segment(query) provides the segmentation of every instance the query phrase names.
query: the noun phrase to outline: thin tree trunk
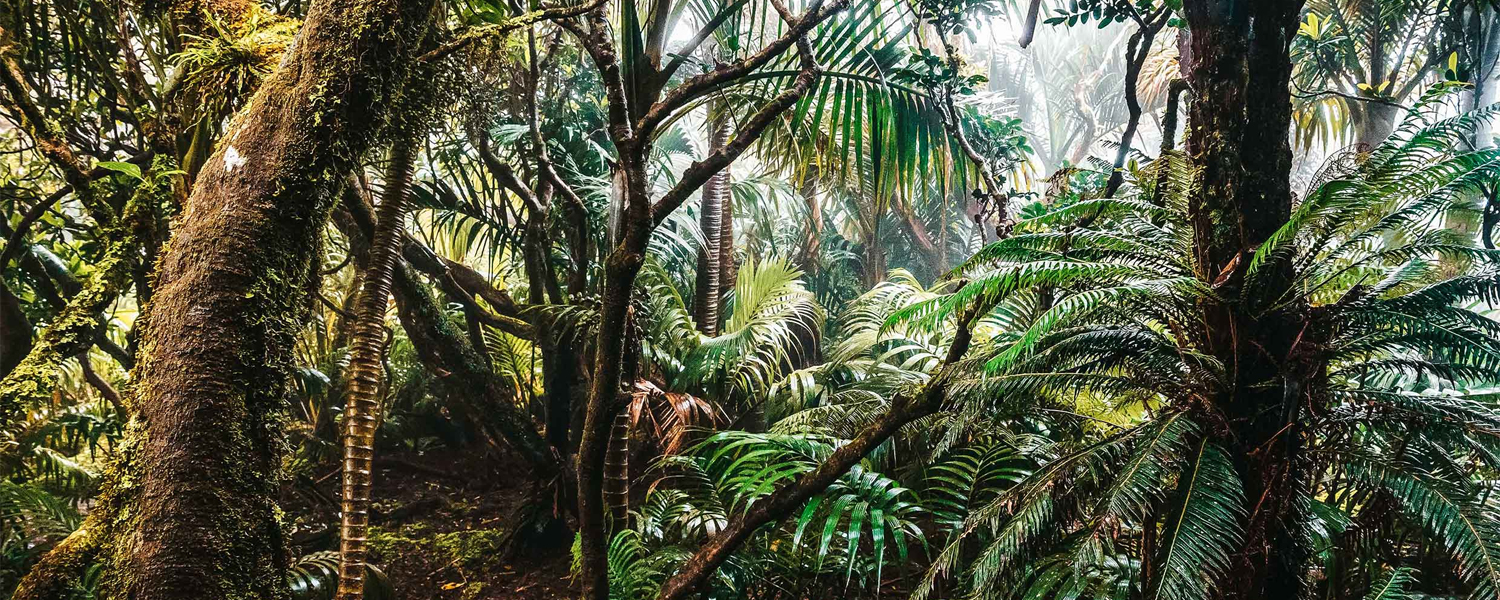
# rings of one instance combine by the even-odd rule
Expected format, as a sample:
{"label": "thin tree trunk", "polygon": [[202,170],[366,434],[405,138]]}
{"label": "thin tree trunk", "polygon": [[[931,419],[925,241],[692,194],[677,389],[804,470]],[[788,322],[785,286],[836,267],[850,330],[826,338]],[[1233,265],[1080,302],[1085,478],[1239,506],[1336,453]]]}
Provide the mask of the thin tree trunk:
{"label": "thin tree trunk", "polygon": [[32,347],[33,328],[21,307],[19,300],[1,280],[0,283],[0,379],[10,373],[29,353]]}
{"label": "thin tree trunk", "polygon": [[865,287],[871,287],[885,280],[887,273],[887,258],[884,247],[879,240],[879,217],[877,216],[864,243],[864,252],[862,268],[864,283]]}
{"label": "thin tree trunk", "polygon": [[[1166,25],[1170,12],[1163,10],[1160,15],[1147,15],[1135,33],[1130,38],[1126,49],[1124,92],[1128,115],[1126,124],[1117,151],[1112,170],[1103,197],[1113,197],[1124,182],[1124,168],[1127,162],[1143,111],[1138,98],[1138,84],[1140,72],[1151,53],[1157,33]],[[1169,133],[1164,138],[1173,135]]]}
{"label": "thin tree trunk", "polygon": [[391,162],[386,178],[385,196],[380,207],[371,244],[368,267],[355,312],[354,330],[351,344],[348,386],[344,412],[343,461],[339,583],[335,599],[355,600],[363,596],[371,495],[375,432],[378,425],[385,372],[383,358],[386,337],[385,318],[390,295],[392,273],[399,254],[407,195],[410,189],[415,139],[407,138],[393,143]]}
{"label": "thin tree trunk", "polygon": [[[573,25],[570,29],[580,38],[604,80],[609,100],[609,131],[620,158],[614,174],[618,196],[618,216],[610,236],[614,248],[605,262],[603,290],[598,320],[592,387],[584,418],[577,461],[579,504],[579,562],[582,597],[586,600],[609,599],[607,524],[602,486],[609,433],[615,414],[622,408],[624,375],[633,372],[628,366],[627,331],[633,290],[652,231],[710,178],[731,165],[778,119],[808,93],[819,77],[819,67],[805,36],[810,29],[846,7],[848,0],[816,1],[802,17],[793,16],[779,0],[770,1],[788,27],[783,35],[749,57],[687,81],[660,99],[660,88],[649,85],[636,87],[637,101],[629,103],[606,13],[598,9],[587,16],[588,30]],[[648,192],[647,161],[651,153],[651,130],[676,109],[688,94],[740,78],[787,50],[795,44],[801,68],[790,86],[751,114],[725,148],[689,165],[676,185],[654,201]],[[648,85],[655,76],[646,73]]]}
{"label": "thin tree trunk", "polygon": [[[695,320],[701,333],[712,337],[718,333],[725,271],[723,255],[726,247],[732,255],[732,238],[725,239],[725,204],[728,200],[728,170],[726,169],[707,181],[702,188],[699,221],[700,228],[704,237],[704,244],[698,258],[698,279],[695,292]],[[718,106],[709,112],[709,152],[720,151],[728,142],[731,123],[726,112],[728,106]],[[732,236],[732,223],[729,230]]]}
{"label": "thin tree trunk", "polygon": [[820,263],[822,223],[823,219],[819,194],[819,180],[821,173],[817,159],[813,159],[807,168],[800,183],[799,191],[807,210],[807,230],[801,251],[801,266],[810,281],[817,281]]}
{"label": "thin tree trunk", "polygon": [[[733,290],[737,287],[738,275],[738,265],[736,261],[734,210],[734,201],[732,191],[732,177],[730,169],[726,167],[718,176],[722,178],[722,201],[720,205],[721,215],[720,219],[721,227],[719,243],[720,278],[719,282],[721,293],[726,290]],[[720,313],[724,312],[721,305]]]}
{"label": "thin tree trunk", "polygon": [[[393,290],[401,323],[425,368],[434,375],[455,409],[468,420],[492,448],[500,448],[502,439],[523,456],[539,475],[546,477],[560,473],[561,465],[526,415],[512,401],[509,391],[462,333],[447,320],[442,307],[425,287],[418,282],[404,263],[398,263],[393,278]],[[403,253],[420,269],[439,280],[439,284],[451,295],[468,293],[454,280],[461,280],[476,286],[481,282],[469,281],[479,276],[462,265],[442,263],[428,252],[415,252],[410,244]],[[370,209],[364,206],[360,197],[346,192],[344,196],[351,223],[341,225],[346,236],[367,238],[373,235],[374,225]],[[487,300],[503,305],[507,299],[498,289],[482,293]]]}
{"label": "thin tree trunk", "polygon": [[619,411],[614,418],[606,463],[607,477],[604,489],[615,531],[623,527],[628,516],[629,505],[630,459],[630,434],[631,412],[628,407]]}

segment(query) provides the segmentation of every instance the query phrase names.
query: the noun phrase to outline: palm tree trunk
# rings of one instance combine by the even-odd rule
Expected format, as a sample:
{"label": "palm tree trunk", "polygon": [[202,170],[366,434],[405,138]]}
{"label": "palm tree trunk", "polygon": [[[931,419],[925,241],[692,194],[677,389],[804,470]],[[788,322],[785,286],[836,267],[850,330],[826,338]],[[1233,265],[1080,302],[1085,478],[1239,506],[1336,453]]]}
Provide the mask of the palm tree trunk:
{"label": "palm tree trunk", "polygon": [[340,575],[336,600],[355,600],[363,596],[375,432],[381,410],[379,397],[384,380],[383,353],[386,332],[384,322],[390,295],[392,274],[399,252],[406,201],[413,170],[413,141],[401,140],[393,145],[384,198],[379,208],[366,275],[357,303],[350,355],[349,382],[345,411],[343,486],[341,517]]}
{"label": "palm tree trunk", "polygon": [[628,516],[629,506],[630,454],[630,435],[631,411],[628,405],[618,412],[614,418],[606,463],[607,477],[604,490],[609,506],[614,528],[623,527]]}
{"label": "palm tree trunk", "polygon": [[817,159],[813,159],[802,177],[799,188],[799,192],[806,206],[807,212],[807,230],[801,252],[801,267],[810,281],[816,281],[819,267],[822,223],[821,203],[819,197],[818,181],[821,174]]}
{"label": "palm tree trunk", "polygon": [[1356,135],[1356,145],[1361,148],[1372,149],[1380,145],[1390,136],[1394,129],[1396,120],[1402,112],[1401,108],[1397,105],[1371,101],[1365,103],[1361,114],[1362,118],[1359,124]]}
{"label": "palm tree trunk", "polygon": [[[726,274],[723,256],[726,248],[732,256],[732,213],[728,215],[731,219],[727,224],[725,206],[728,201],[728,168],[708,180],[702,188],[699,221],[704,238],[703,250],[699,253],[697,286],[695,292],[695,318],[699,330],[705,335],[712,336],[718,334],[724,279]],[[730,133],[730,121],[724,105],[710,111],[709,122],[710,135],[708,152],[720,151],[727,143]]]}
{"label": "palm tree trunk", "polygon": [[721,213],[721,229],[719,243],[720,278],[720,290],[732,290],[737,286],[738,274],[738,266],[736,262],[735,240],[734,207],[732,188],[732,175],[729,168],[725,168],[718,176],[722,179],[721,186],[723,199],[720,205]]}
{"label": "palm tree trunk", "polygon": [[879,232],[880,216],[875,215],[873,225],[869,228],[867,237],[863,242],[864,254],[862,268],[864,283],[865,287],[871,287],[885,280],[887,273],[887,258],[884,247],[879,240]]}
{"label": "palm tree trunk", "polygon": [[[543,477],[558,473],[561,469],[557,459],[524,413],[511,401],[509,391],[462,332],[446,319],[442,306],[425,286],[419,283],[405,263],[398,262],[393,273],[393,291],[401,324],[424,367],[437,376],[438,383],[454,410],[468,420],[492,448],[499,449],[507,442]],[[442,261],[427,253],[407,251],[402,254],[418,269],[435,278],[449,295],[469,294],[471,288],[496,305],[505,305],[510,299],[501,292],[481,288],[482,277],[463,265]],[[346,191],[343,202],[349,218],[339,221],[340,230],[351,239],[351,245],[368,244],[359,240],[373,238],[375,226],[373,212],[360,196]]]}

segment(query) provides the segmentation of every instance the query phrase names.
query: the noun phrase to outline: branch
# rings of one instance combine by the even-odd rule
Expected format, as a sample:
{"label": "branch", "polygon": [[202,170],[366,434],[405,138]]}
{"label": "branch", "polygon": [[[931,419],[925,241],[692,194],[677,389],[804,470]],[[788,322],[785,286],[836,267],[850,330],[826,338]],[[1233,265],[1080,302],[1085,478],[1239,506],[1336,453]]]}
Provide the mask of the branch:
{"label": "branch", "polygon": [[1365,97],[1357,96],[1334,90],[1309,91],[1294,82],[1293,84],[1298,91],[1292,94],[1296,98],[1316,98],[1321,96],[1330,95],[1336,96],[1350,100],[1378,104],[1382,104],[1409,110],[1408,106],[1395,102],[1381,98]]}
{"label": "branch", "polygon": [[518,29],[543,21],[555,21],[580,16],[604,5],[607,0],[591,0],[580,4],[569,6],[548,8],[523,14],[507,19],[501,23],[472,27],[459,34],[453,39],[421,55],[417,60],[420,63],[437,61],[477,41],[502,37]]}
{"label": "branch", "polygon": [[48,119],[31,97],[32,92],[25,79],[24,72],[14,56],[15,42],[8,31],[0,26],[0,82],[22,117],[20,124],[33,139],[37,150],[63,172],[64,179],[75,191],[86,207],[99,214],[91,214],[101,226],[109,224],[113,219],[113,211],[106,206],[94,201],[89,174],[83,163],[68,145],[60,127]]}
{"label": "branch", "polygon": [[612,40],[612,34],[608,19],[601,7],[586,14],[589,27],[585,29],[574,22],[567,20],[559,21],[558,25],[574,34],[591,58],[600,77],[606,93],[608,130],[619,154],[623,155],[634,147],[635,135],[629,116],[628,102],[620,66]]}
{"label": "branch", "polygon": [[490,146],[488,135],[478,135],[474,144],[486,169],[503,186],[520,197],[527,208],[534,215],[540,215],[546,213],[546,208],[542,205],[534,191],[517,177],[512,167],[497,157]]}
{"label": "branch", "polygon": [[802,19],[793,19],[785,14],[781,16],[791,25],[784,35],[768,44],[759,51],[736,62],[721,66],[713,70],[687,79],[669,92],[646,113],[635,125],[636,134],[643,138],[649,138],[652,132],[674,112],[690,103],[702,94],[744,77],[766,64],[803,39],[811,29],[847,7],[850,0],[835,0],[826,6],[822,5],[825,0],[815,0]]}
{"label": "branch", "polygon": [[1028,10],[1021,35],[1018,41],[1018,45],[1023,49],[1027,48],[1034,39],[1040,8],[1041,0],[1030,0],[1030,4]]}
{"label": "branch", "polygon": [[[805,37],[794,40],[798,51],[801,69],[792,86],[782,92],[752,115],[730,143],[699,161],[695,161],[684,171],[680,181],[652,207],[653,224],[659,225],[692,194],[746,151],[782,113],[796,104],[816,83],[822,72]],[[806,17],[801,21],[795,21],[778,0],[771,0],[784,19],[795,24],[791,29],[795,30],[812,17]],[[842,7],[848,0],[837,0],[833,6]],[[653,105],[653,114],[663,104]]]}
{"label": "branch", "polygon": [[683,47],[679,48],[671,60],[660,72],[660,77],[669,79],[686,61],[696,49],[702,45],[713,33],[720,26],[738,11],[749,0],[738,0],[725,7],[698,31]]}
{"label": "branch", "polygon": [[[941,94],[939,114],[946,130],[953,137],[968,160],[975,165],[987,190],[988,197],[996,202],[998,225],[1002,230],[1009,230],[1009,217],[1005,198],[1001,196],[1001,187],[989,164],[971,143],[963,127],[958,110],[953,100],[953,91],[950,85]],[[959,63],[956,46],[945,41],[944,46],[949,63],[949,68],[957,72]]]}
{"label": "branch", "polygon": [[[14,259],[31,227],[58,202],[75,189],[73,185],[64,185],[29,209],[8,237],[5,248],[0,253],[0,268],[6,267]],[[128,162],[139,165],[149,163],[155,154],[149,151],[130,158]],[[115,172],[108,169],[97,168],[87,174],[90,181],[110,175]]]}

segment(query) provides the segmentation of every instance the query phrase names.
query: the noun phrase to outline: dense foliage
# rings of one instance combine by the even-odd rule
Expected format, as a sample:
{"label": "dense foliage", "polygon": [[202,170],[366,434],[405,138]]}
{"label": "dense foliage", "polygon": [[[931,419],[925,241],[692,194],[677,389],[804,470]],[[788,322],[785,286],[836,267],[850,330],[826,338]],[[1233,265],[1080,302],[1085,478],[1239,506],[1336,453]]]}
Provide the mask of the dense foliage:
{"label": "dense foliage", "polygon": [[[247,598],[513,598],[484,579],[521,555],[551,552],[573,572],[565,585],[590,600],[867,597],[1039,599],[1500,598],[1500,250],[1500,155],[1492,123],[1500,114],[1500,7],[1490,0],[603,0],[524,3],[312,0],[10,1],[0,13],[0,225],[0,592],[22,598],[180,598],[180,590]],[[384,486],[378,469],[404,468],[457,489],[495,478],[509,485],[498,527],[411,537],[472,506],[434,508],[412,490]],[[388,567],[401,542],[425,552],[452,583],[433,590]],[[184,531],[204,560],[162,561],[141,535]],[[161,515],[224,516],[249,506],[271,527],[204,528]],[[268,247],[256,257],[187,254],[218,240]],[[367,66],[365,43],[318,32],[347,31],[389,44],[389,60]],[[287,223],[204,223],[241,206]],[[219,500],[172,513],[176,484]],[[255,334],[233,339],[192,324],[205,315]],[[321,68],[354,72],[299,95]],[[326,143],[298,144],[297,130],[327,126]],[[284,129],[252,146],[245,139],[282,116]],[[317,239],[304,245],[275,232],[307,229]]]}

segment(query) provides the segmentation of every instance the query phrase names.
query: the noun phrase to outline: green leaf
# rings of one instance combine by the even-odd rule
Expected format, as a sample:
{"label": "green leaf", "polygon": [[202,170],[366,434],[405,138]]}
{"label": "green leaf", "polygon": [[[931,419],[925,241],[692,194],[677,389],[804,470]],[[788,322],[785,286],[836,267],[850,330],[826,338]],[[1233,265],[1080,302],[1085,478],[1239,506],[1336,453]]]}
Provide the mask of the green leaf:
{"label": "green leaf", "polygon": [[144,179],[140,166],[126,162],[102,161],[96,164],[98,167],[126,175],[138,180]]}

